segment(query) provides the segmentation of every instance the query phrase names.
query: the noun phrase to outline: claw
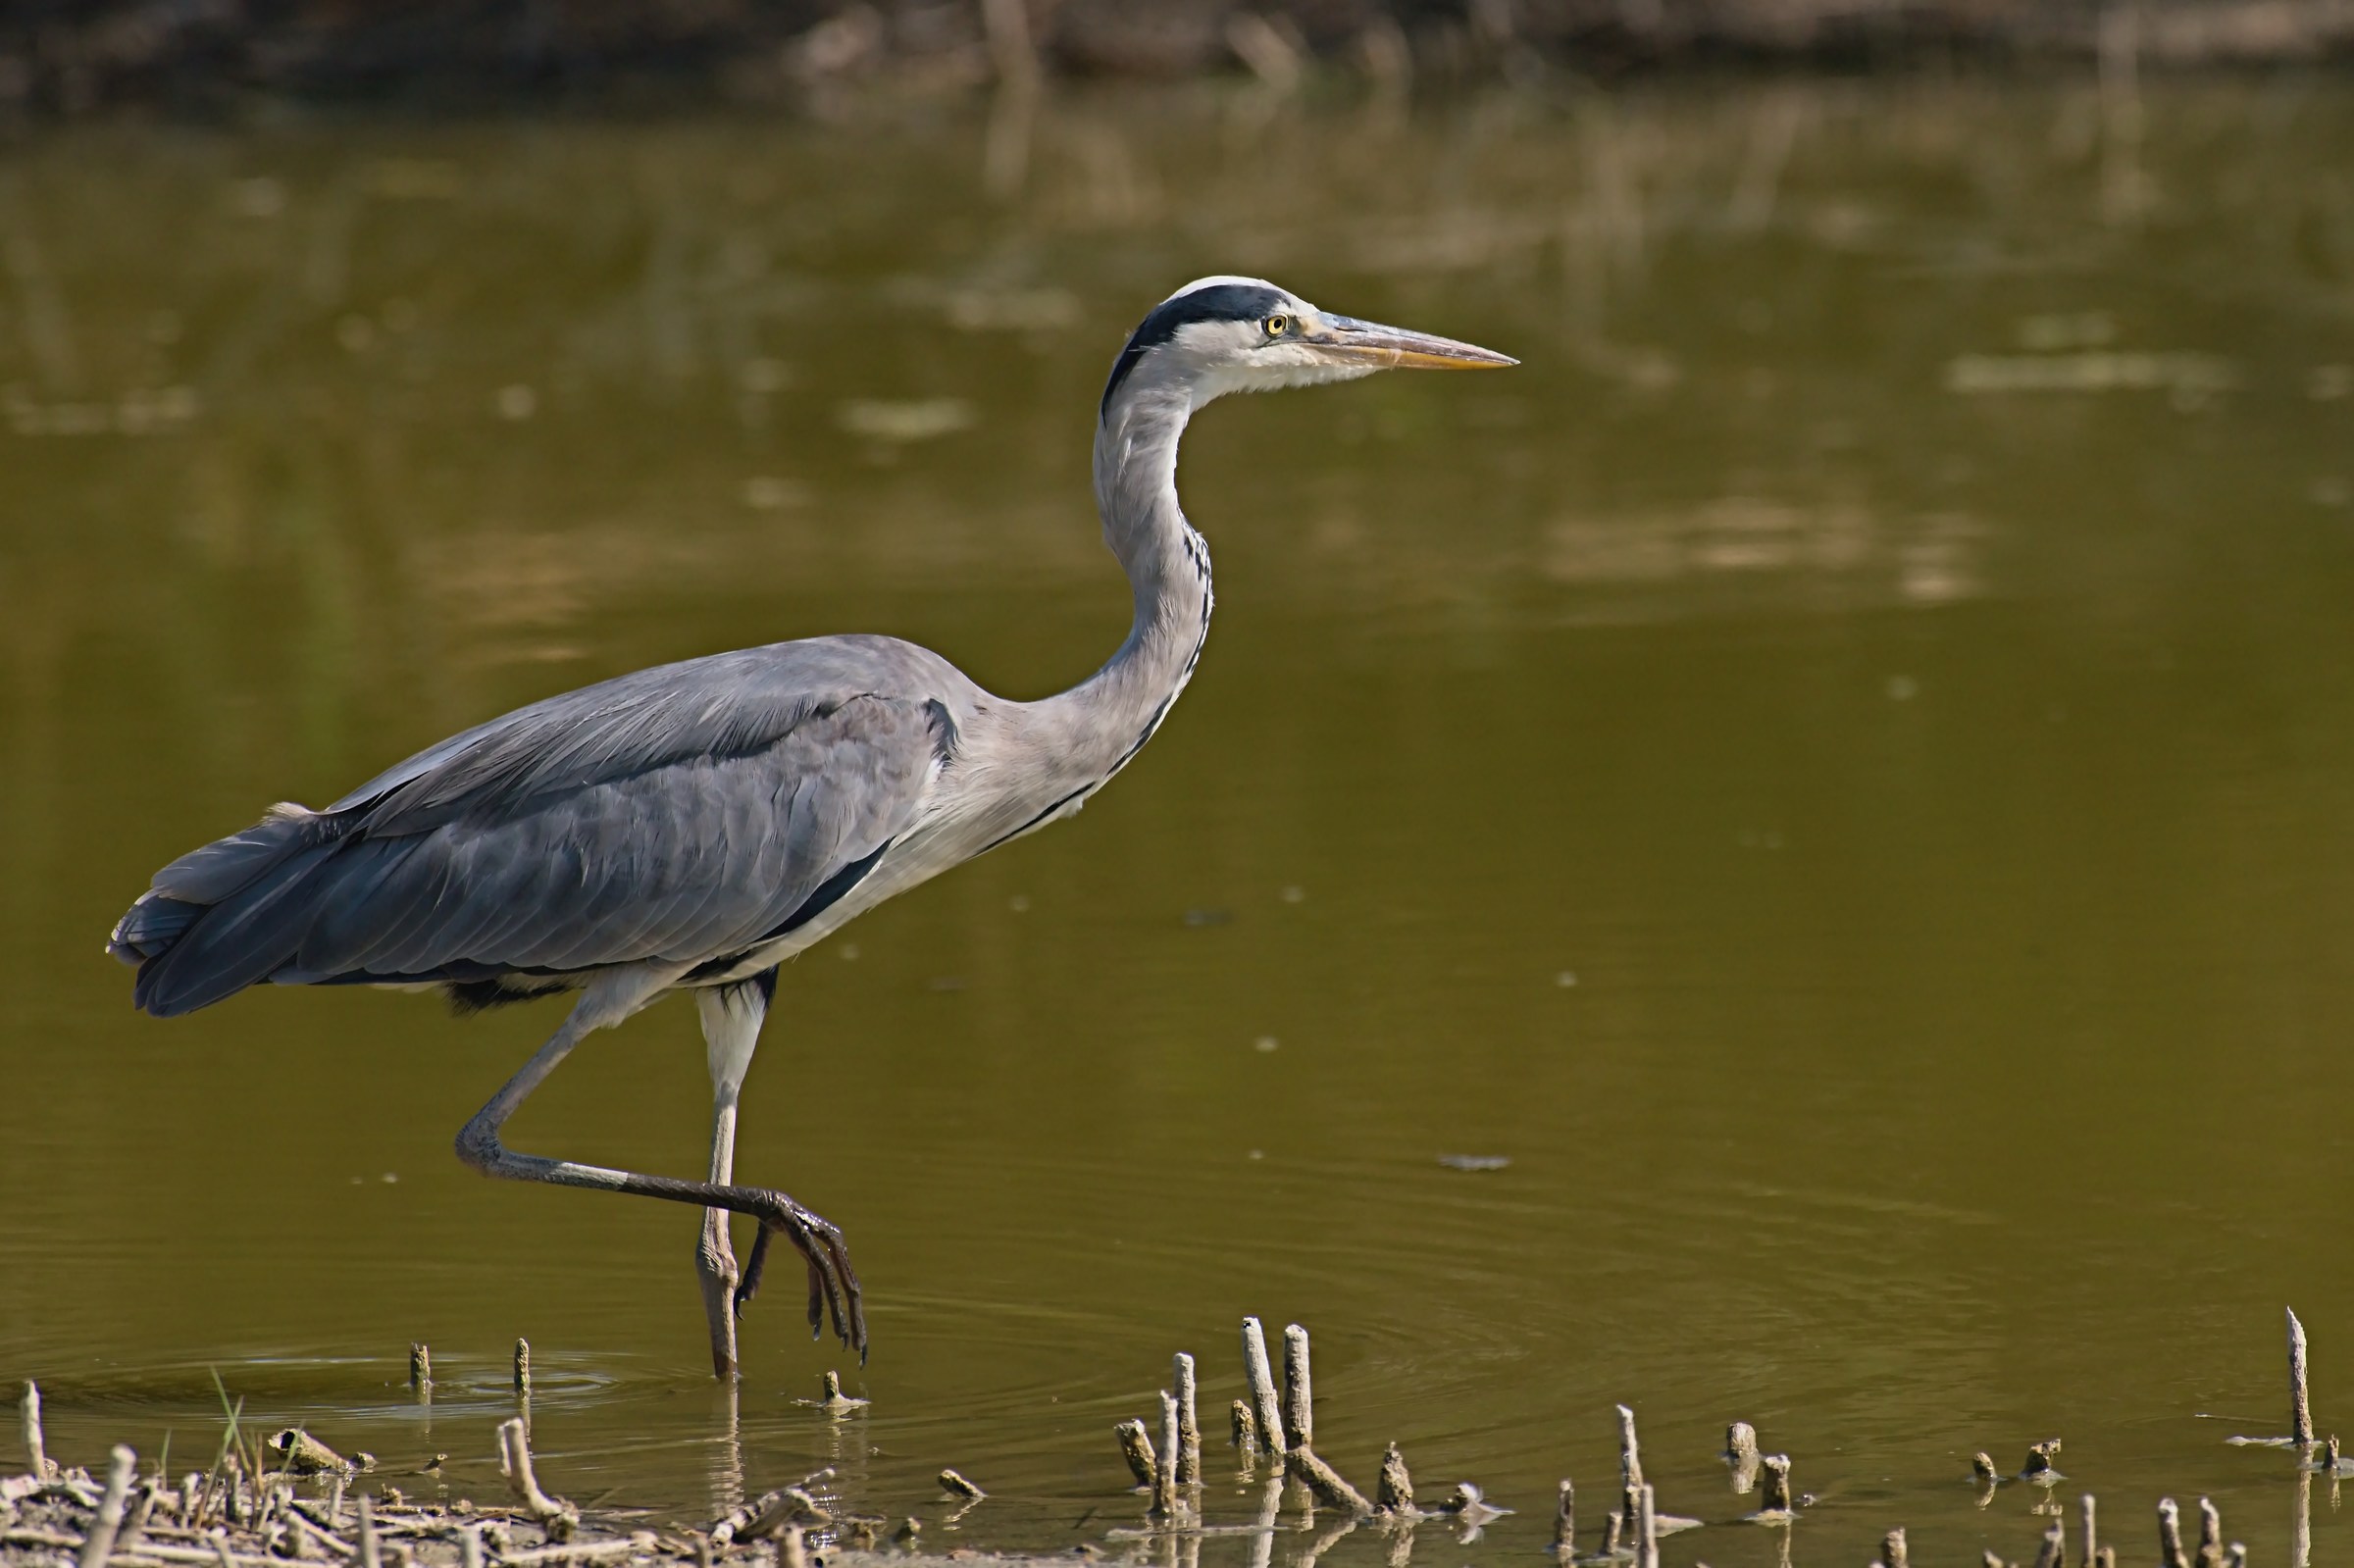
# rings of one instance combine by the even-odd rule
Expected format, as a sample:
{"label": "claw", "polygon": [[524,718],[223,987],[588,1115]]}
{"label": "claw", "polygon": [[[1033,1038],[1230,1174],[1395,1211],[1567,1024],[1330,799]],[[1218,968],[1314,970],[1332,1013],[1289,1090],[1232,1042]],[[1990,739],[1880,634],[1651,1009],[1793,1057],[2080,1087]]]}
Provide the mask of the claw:
{"label": "claw", "polygon": [[733,1296],[738,1315],[759,1289],[772,1237],[780,1231],[807,1262],[809,1288],[807,1313],[813,1339],[821,1336],[829,1318],[836,1334],[845,1347],[855,1349],[863,1366],[868,1348],[861,1290],[839,1230],[781,1194],[774,1194],[776,1210],[759,1214],[760,1227]]}

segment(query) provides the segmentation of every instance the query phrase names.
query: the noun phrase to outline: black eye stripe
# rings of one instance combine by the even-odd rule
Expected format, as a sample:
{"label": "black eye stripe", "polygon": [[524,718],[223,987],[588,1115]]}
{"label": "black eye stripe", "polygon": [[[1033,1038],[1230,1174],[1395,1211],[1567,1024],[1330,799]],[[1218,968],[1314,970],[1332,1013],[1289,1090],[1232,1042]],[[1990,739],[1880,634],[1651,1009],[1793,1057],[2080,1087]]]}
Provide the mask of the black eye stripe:
{"label": "black eye stripe", "polygon": [[1270,286],[1254,283],[1213,284],[1163,302],[1145,318],[1115,361],[1106,384],[1100,411],[1106,411],[1113,394],[1145,352],[1171,341],[1180,328],[1196,323],[1216,321],[1262,322],[1270,315],[1287,315],[1284,295]]}

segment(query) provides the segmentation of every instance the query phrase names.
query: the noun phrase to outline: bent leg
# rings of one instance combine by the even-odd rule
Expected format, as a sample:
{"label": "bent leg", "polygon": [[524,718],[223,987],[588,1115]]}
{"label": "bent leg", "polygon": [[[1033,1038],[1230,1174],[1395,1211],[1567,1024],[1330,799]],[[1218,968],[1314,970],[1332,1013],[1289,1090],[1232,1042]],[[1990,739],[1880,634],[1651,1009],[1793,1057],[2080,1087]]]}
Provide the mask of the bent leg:
{"label": "bent leg", "polygon": [[461,1160],[486,1176],[625,1192],[748,1215],[761,1221],[749,1267],[736,1296],[740,1305],[756,1286],[771,1236],[781,1233],[806,1260],[809,1276],[809,1319],[814,1338],[830,1312],[836,1334],[864,1360],[867,1340],[860,1288],[839,1230],[782,1192],[716,1182],[693,1182],[546,1158],[506,1149],[498,1136],[506,1120],[587,1034],[621,1021],[678,978],[674,972],[635,969],[612,972],[589,986],[553,1036],[459,1133],[455,1148]]}

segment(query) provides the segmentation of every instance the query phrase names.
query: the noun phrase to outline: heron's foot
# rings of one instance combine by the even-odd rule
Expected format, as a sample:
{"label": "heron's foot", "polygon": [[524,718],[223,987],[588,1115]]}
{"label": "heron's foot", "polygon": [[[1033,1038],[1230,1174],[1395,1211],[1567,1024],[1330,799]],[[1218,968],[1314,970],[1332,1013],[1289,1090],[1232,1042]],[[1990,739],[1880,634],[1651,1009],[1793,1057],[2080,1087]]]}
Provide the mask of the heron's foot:
{"label": "heron's foot", "polygon": [[830,1313],[833,1329],[846,1349],[854,1349],[863,1365],[868,1346],[861,1289],[839,1229],[781,1192],[765,1191],[765,1202],[753,1212],[762,1223],[733,1299],[739,1314],[759,1289],[772,1237],[781,1234],[806,1260],[808,1276],[807,1317],[814,1339],[820,1334]]}
{"label": "heron's foot", "polygon": [[735,1304],[739,1273],[728,1236],[728,1210],[707,1210],[696,1247],[695,1265],[707,1318],[715,1376],[723,1381],[734,1378],[739,1371]]}

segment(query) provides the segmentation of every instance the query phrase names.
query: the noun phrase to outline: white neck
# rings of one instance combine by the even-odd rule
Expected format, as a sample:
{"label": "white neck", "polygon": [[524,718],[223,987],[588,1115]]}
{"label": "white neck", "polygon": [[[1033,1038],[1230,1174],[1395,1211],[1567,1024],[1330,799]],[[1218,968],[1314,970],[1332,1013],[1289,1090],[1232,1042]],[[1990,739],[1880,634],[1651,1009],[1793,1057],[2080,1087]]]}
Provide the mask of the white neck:
{"label": "white neck", "polygon": [[1206,633],[1213,600],[1207,546],[1182,514],[1175,486],[1176,450],[1193,407],[1185,387],[1165,384],[1125,387],[1100,425],[1094,450],[1095,484],[1105,541],[1129,577],[1135,607],[1131,632],[1109,661],[1085,683],[1048,701],[1068,727],[1069,741],[1106,774],[1120,766],[1151,735],[1189,679]]}

